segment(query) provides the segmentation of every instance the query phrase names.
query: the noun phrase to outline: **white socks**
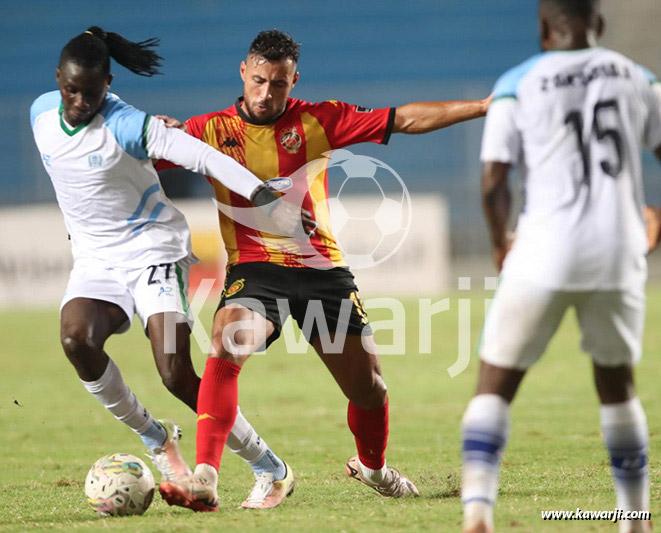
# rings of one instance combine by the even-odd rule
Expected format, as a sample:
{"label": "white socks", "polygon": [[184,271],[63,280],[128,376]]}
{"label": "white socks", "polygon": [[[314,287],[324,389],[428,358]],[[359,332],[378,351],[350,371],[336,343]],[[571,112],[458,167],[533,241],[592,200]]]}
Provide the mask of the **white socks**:
{"label": "white socks", "polygon": [[145,445],[151,449],[161,447],[168,435],[162,425],[158,423],[137,399],[124,382],[120,372],[113,360],[109,359],[108,365],[102,375],[98,380],[90,382],[81,381],[86,389],[107,409],[119,420],[127,425],[140,435]]}
{"label": "white socks", "polygon": [[[634,398],[628,401],[616,404],[602,405],[600,411],[602,433],[610,456],[612,473],[616,491],[617,507],[627,511],[650,511],[649,475],[647,463],[648,443],[648,431],[645,413],[639,399]],[[646,531],[644,521],[619,521],[620,532],[631,532]]]}
{"label": "white socks", "polygon": [[387,466],[385,462],[383,466],[379,469],[375,470],[369,468],[365,466],[358,459],[358,463],[363,477],[366,478],[373,483],[378,484],[382,483],[384,479],[385,475],[387,471]]}
{"label": "white socks", "polygon": [[260,475],[265,472],[272,473],[275,480],[282,480],[286,475],[286,468],[284,462],[276,455],[272,452],[267,444],[258,434],[242,414],[239,408],[237,408],[237,414],[235,422],[229,435],[226,444],[230,450],[238,455],[250,465],[256,475]]}
{"label": "white socks", "polygon": [[[509,406],[503,398],[497,395],[478,395],[471,400],[464,415],[462,431],[463,447],[463,466],[462,499],[464,506],[464,528],[469,529],[481,524],[493,529],[493,507],[497,498],[499,469],[502,452],[508,440],[510,423]],[[649,475],[647,463],[648,441],[648,432],[645,413],[639,399],[635,398],[625,402],[601,406],[601,426],[605,442],[610,456],[618,508],[628,511],[650,511]],[[645,521],[618,521],[620,532],[635,533],[649,531]]]}
{"label": "white socks", "polygon": [[500,461],[502,452],[508,440],[510,423],[509,404],[500,396],[492,394],[482,394],[474,397],[469,403],[463,418],[462,430],[463,452],[463,474],[461,495],[464,508],[464,526],[469,529],[481,524],[493,528],[493,508],[497,496]]}
{"label": "white socks", "polygon": [[250,464],[258,461],[265,454],[268,449],[266,442],[261,439],[254,429],[242,414],[239,407],[237,413],[234,425],[229,434],[226,443],[227,447]]}

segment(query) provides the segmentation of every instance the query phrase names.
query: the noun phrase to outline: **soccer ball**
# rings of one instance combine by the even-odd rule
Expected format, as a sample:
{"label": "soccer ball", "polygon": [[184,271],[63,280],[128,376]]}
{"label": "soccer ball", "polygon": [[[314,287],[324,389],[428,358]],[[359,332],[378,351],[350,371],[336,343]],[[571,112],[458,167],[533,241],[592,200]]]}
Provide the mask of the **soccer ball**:
{"label": "soccer ball", "polygon": [[332,228],[348,264],[354,269],[369,268],[385,261],[395,253],[403,243],[407,235],[411,221],[411,200],[407,189],[403,181],[393,169],[384,163],[372,157],[356,155],[347,150],[337,150],[331,153],[328,168],[330,173],[339,171],[340,185],[336,194],[328,199],[328,207]]}
{"label": "soccer ball", "polygon": [[155,484],[152,473],[142,460],[132,455],[123,453],[118,453],[105,456],[96,461],[87,474],[85,485],[85,494],[92,509],[102,516],[114,516],[141,515],[147,510],[153,499]]}

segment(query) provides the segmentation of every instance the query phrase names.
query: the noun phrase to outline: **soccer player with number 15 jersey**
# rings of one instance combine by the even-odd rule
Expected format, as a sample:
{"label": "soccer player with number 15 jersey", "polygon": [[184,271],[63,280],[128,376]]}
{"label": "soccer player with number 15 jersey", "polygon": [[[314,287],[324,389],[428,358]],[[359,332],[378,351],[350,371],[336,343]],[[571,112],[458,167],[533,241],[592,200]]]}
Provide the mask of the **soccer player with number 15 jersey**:
{"label": "soccer player with number 15 jersey", "polygon": [[[604,26],[597,0],[541,0],[539,6],[542,52],[509,71],[498,80],[485,125],[481,156],[483,163],[482,189],[484,210],[489,225],[495,261],[502,275],[485,322],[477,393],[468,405],[463,421],[464,464],[462,494],[465,533],[493,532],[493,509],[497,494],[500,457],[509,436],[510,404],[527,370],[540,358],[568,309],[574,307],[582,335],[581,348],[591,356],[600,405],[601,429],[610,457],[618,507],[624,511],[649,511],[648,434],[645,413],[634,388],[633,365],[641,359],[645,305],[646,257],[648,246],[644,216],[641,150],[647,146],[661,161],[661,109],[656,78],[623,55],[594,45]],[[512,164],[525,167],[525,202],[511,250],[507,234],[510,200],[507,177]],[[652,527],[644,521],[619,521],[620,533],[648,532]]]}

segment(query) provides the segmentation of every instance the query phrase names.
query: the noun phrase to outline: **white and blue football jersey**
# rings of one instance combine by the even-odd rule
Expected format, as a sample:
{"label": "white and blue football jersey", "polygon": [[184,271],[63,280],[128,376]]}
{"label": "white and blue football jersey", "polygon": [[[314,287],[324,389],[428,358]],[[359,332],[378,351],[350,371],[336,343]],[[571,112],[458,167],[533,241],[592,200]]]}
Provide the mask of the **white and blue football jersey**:
{"label": "white and blue football jersey", "polygon": [[52,181],[71,241],[75,262],[95,261],[118,267],[133,268],[153,264],[175,262],[191,254],[190,233],[184,217],[172,204],[165,194],[147,153],[146,136],[150,120],[149,115],[130,106],[114,95],[108,93],[99,112],[87,123],[74,128],[68,126],[62,115],[62,105],[59,91],[45,93],[33,103],[30,113],[33,132],[44,166]]}
{"label": "white and blue football jersey", "polygon": [[125,103],[115,95],[108,93],[98,113],[88,122],[73,128],[67,124],[62,115],[62,103],[59,90],[40,95],[31,106],[30,115],[33,132],[44,166],[50,177],[71,239],[75,263],[94,262],[121,268],[138,268],[161,263],[172,263],[192,255],[189,229],[184,217],[166,197],[150,158],[168,160],[189,169],[209,175],[245,198],[249,198],[263,182],[231,158],[177,129],[166,128],[163,122]]}
{"label": "white and blue football jersey", "polygon": [[573,51],[553,51],[536,55],[503,75],[494,87],[494,100],[487,114],[481,152],[482,161],[522,164],[525,175],[525,202],[517,226],[515,243],[504,264],[503,275],[522,278],[554,290],[620,290],[646,279],[646,235],[642,212],[644,203],[641,152],[644,147],[655,149],[661,146],[661,103],[653,85],[658,82],[652,75],[619,53],[599,47]]}

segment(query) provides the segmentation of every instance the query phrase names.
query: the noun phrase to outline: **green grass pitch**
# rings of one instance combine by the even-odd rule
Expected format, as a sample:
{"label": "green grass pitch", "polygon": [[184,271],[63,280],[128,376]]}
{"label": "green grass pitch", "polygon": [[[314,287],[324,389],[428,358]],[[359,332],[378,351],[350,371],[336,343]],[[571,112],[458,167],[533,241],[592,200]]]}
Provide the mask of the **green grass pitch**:
{"label": "green grass pitch", "polygon": [[[252,486],[251,471],[241,460],[226,451],[220,470],[220,513],[199,515],[166,505],[158,496],[144,517],[100,519],[87,507],[82,488],[87,470],[98,457],[113,452],[144,453],[139,439],[96,403],[79,382],[59,346],[57,310],[0,313],[1,364],[0,372],[0,531],[231,531],[260,529],[274,531],[460,531],[461,508],[458,496],[460,479],[460,418],[476,384],[476,357],[465,372],[452,380],[446,371],[457,355],[457,297],[466,298],[465,293],[452,295],[451,310],[434,317],[433,355],[418,355],[417,302],[407,302],[407,355],[381,357],[391,400],[391,429],[387,462],[416,480],[422,496],[415,500],[389,501],[344,475],[344,461],[354,453],[354,443],[346,425],[346,401],[319,360],[313,355],[287,355],[280,341],[265,355],[255,355],[247,364],[240,379],[240,405],[250,421],[278,454],[291,464],[298,479],[295,494],[277,510],[252,512],[237,508]],[[592,382],[589,359],[578,351],[579,334],[571,311],[544,358],[528,376],[514,404],[512,438],[505,454],[497,516],[497,530],[519,532],[574,531],[616,531],[615,525],[604,522],[542,522],[540,510],[609,510],[615,507],[609,469],[598,426],[598,405]],[[183,452],[191,463],[194,459],[195,417],[161,386],[146,340],[137,326],[127,334],[113,337],[106,346],[134,391],[155,416],[174,418],[184,429]],[[652,516],[660,509],[661,404],[659,394],[661,331],[661,288],[650,288],[644,358],[637,373],[640,395],[647,412],[651,434]],[[472,293],[472,351],[479,337],[486,293]],[[193,354],[198,371],[203,367],[204,357],[196,346]],[[208,329],[213,308],[207,308],[200,319]]]}

